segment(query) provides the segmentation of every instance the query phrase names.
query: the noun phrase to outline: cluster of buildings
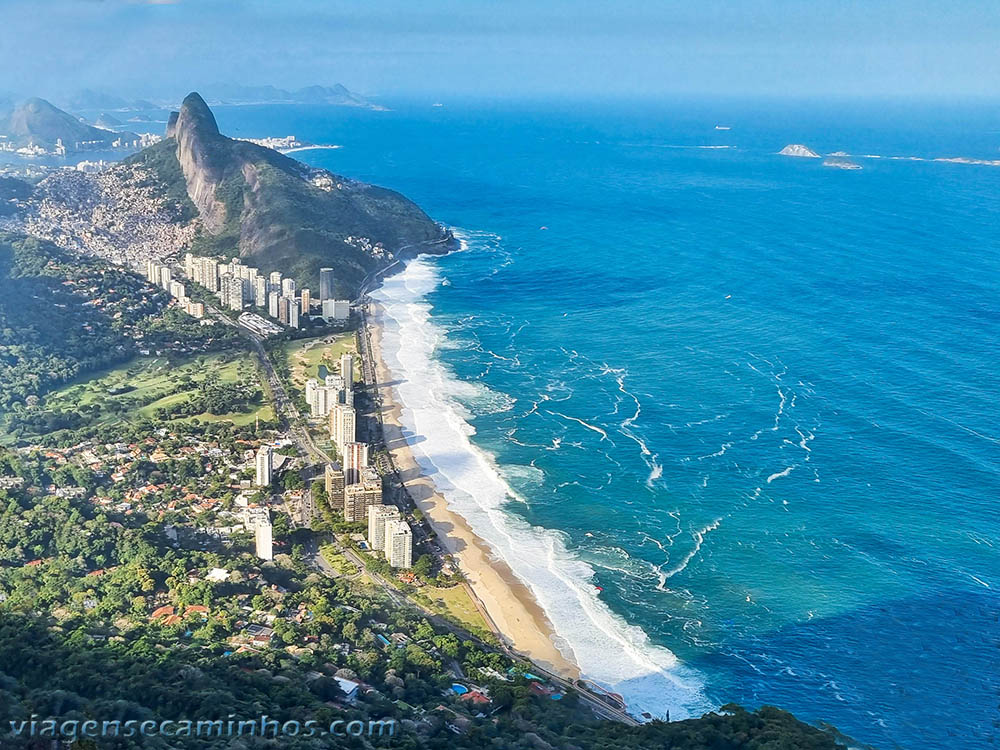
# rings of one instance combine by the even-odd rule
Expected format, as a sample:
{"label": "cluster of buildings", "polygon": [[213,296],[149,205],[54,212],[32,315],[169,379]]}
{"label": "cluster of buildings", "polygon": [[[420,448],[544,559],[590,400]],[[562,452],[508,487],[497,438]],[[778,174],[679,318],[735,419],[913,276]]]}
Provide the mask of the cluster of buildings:
{"label": "cluster of buildings", "polygon": [[[177,542],[179,534],[185,534],[187,544],[207,548],[213,541],[228,544],[235,534],[249,532],[254,535],[256,556],[265,561],[275,558],[271,513],[267,503],[257,503],[254,487],[270,486],[274,473],[288,459],[276,453],[272,445],[261,446],[254,441],[240,440],[228,447],[215,440],[174,433],[164,428],[155,436],[139,442],[97,444],[87,441],[68,448],[46,448],[40,456],[59,465],[78,465],[114,482],[118,492],[108,495],[94,495],[90,501],[98,508],[128,516],[140,512],[158,520],[168,513],[183,512],[191,518],[199,518],[198,528],[167,526],[164,531],[170,540]],[[184,488],[171,482],[154,483],[133,473],[136,466],[151,465],[165,470],[169,463],[187,459],[205,460],[204,473]],[[92,493],[81,487],[51,487],[50,493],[66,497],[86,497]],[[225,486],[225,492],[233,494],[233,507],[228,507],[220,495],[204,493],[208,486],[221,481]],[[23,487],[23,479],[1,477],[0,488]],[[256,465],[256,482],[243,479],[245,470]],[[169,452],[160,446],[165,439],[173,444]],[[33,447],[22,449],[26,454],[40,449]]]}
{"label": "cluster of buildings", "polygon": [[317,378],[310,378],[306,383],[305,396],[313,417],[330,417],[331,436],[340,451],[344,442],[350,442],[353,438],[347,439],[347,436],[352,436],[356,430],[353,418],[347,429],[342,429],[343,440],[337,438],[338,423],[332,415],[338,406],[349,406],[353,410],[354,400],[354,357],[346,352],[340,359],[340,374],[328,374],[322,384]]}
{"label": "cluster of buildings", "polygon": [[66,156],[70,151],[75,152],[114,149],[140,150],[159,142],[163,137],[156,134],[145,133],[130,137],[120,135],[110,142],[104,139],[97,139],[90,141],[79,141],[71,144],[71,148],[66,145],[61,138],[57,138],[53,146],[48,146],[38,143],[32,138],[26,143],[22,143],[23,139],[12,139],[5,135],[0,135],[0,151],[12,153],[26,157],[57,156]]}
{"label": "cluster of buildings", "polygon": [[114,264],[128,267],[142,273],[149,258],[163,262],[176,256],[178,248],[191,245],[197,231],[197,222],[178,221],[177,206],[159,191],[155,177],[149,169],[136,164],[118,163],[96,174],[71,168],[49,170],[44,180],[36,186],[32,196],[13,217],[6,219],[9,229],[48,240],[69,251],[102,258]]}
{"label": "cluster of buildings", "polygon": [[298,149],[306,148],[312,145],[308,142],[299,140],[293,135],[280,137],[276,136],[261,138],[242,138],[236,139],[253,143],[260,146],[282,152]]}
{"label": "cluster of buildings", "polygon": [[406,521],[402,519],[399,509],[394,505],[379,504],[368,507],[368,542],[371,549],[381,551],[392,567],[407,569],[412,567],[412,551],[413,545],[412,532]]}
{"label": "cluster of buildings", "polygon": [[184,260],[184,273],[188,279],[217,295],[222,306],[229,310],[242,312],[249,306],[260,308],[272,319],[289,328],[299,328],[304,319],[313,314],[314,303],[319,307],[321,316],[329,323],[346,324],[350,316],[350,301],[334,299],[335,279],[332,267],[320,270],[320,295],[316,300],[308,288],[298,289],[294,278],[283,278],[281,272],[275,271],[265,275],[257,268],[243,264],[237,257],[224,264],[212,258],[196,256],[186,252]]}
{"label": "cluster of buildings", "polygon": [[188,299],[185,285],[180,281],[174,279],[171,266],[150,260],[146,264],[146,278],[151,284],[159,286],[175,298],[180,308],[193,317],[200,319],[205,318],[205,307],[203,303]]}
{"label": "cluster of buildings", "polygon": [[325,473],[326,494],[332,506],[341,508],[345,520],[351,522],[369,522],[369,546],[384,553],[391,567],[407,569],[412,566],[412,531],[395,506],[384,504],[382,479],[375,468],[369,465],[369,445],[357,440],[357,412],[354,406],[354,356],[346,352],[340,359],[340,373],[327,375],[323,383],[314,378],[306,382],[306,396],[313,418],[328,418],[331,439],[341,459],[341,468],[328,464]]}

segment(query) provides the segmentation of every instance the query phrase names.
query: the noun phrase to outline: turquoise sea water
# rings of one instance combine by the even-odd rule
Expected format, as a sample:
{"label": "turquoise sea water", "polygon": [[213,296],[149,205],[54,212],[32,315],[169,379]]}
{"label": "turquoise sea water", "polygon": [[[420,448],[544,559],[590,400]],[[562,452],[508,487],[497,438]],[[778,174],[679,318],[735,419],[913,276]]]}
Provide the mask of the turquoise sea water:
{"label": "turquoise sea water", "polygon": [[[531,586],[586,672],[625,695],[636,709],[678,717],[726,703],[776,704],[882,748],[976,748],[996,745],[1000,678],[1000,390],[994,370],[1000,350],[1000,167],[884,157],[1000,159],[1000,110],[992,106],[725,102],[490,105],[489,103],[401,104],[388,114],[298,107],[221,108],[222,130],[244,136],[293,134],[344,148],[295,155],[320,167],[399,189],[465,238],[467,251],[416,263],[385,286],[387,357],[406,382],[401,389],[418,456],[476,528]],[[884,158],[855,158],[863,170],[845,171],[774,153],[789,143]]]}

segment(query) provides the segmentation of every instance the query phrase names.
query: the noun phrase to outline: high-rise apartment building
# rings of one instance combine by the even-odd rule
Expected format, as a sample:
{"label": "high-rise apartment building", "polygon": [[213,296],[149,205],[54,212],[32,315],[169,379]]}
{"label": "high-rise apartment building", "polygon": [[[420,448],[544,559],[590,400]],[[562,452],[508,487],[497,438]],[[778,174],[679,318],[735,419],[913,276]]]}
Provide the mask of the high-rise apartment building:
{"label": "high-rise apartment building", "polygon": [[286,322],[289,327],[295,329],[299,327],[299,301],[293,297],[284,297],[283,300],[286,307]]}
{"label": "high-rise apartment building", "polygon": [[329,504],[334,508],[342,508],[344,500],[345,480],[343,471],[337,468],[332,464],[326,464],[324,476],[325,482],[325,488]]}
{"label": "high-rise apartment building", "polygon": [[220,285],[221,303],[230,310],[239,311],[243,310],[244,300],[244,280],[237,276],[228,273],[222,276]]}
{"label": "high-rise apartment building", "polygon": [[273,448],[270,446],[261,446],[256,455],[256,485],[263,487],[270,486],[273,478]]}
{"label": "high-rise apartment building", "polygon": [[368,444],[357,442],[349,442],[344,444],[343,452],[341,455],[343,468],[345,476],[345,484],[350,485],[355,484],[361,481],[361,474],[362,470],[368,467]]}
{"label": "high-rise apartment building", "polygon": [[386,522],[390,520],[399,520],[401,516],[399,509],[394,505],[372,505],[367,508],[368,516],[368,533],[367,537],[369,545],[372,549],[381,551],[385,549],[385,530]]}
{"label": "high-rise apartment building", "polygon": [[339,300],[330,299],[322,301],[322,317],[329,322],[338,322],[342,323],[348,320],[350,316],[350,302],[347,300]]}
{"label": "high-rise apartment building", "polygon": [[381,480],[374,470],[366,470],[358,482],[346,484],[344,490],[344,517],[346,521],[357,522],[366,522],[369,506],[381,505],[383,500],[383,489]]}
{"label": "high-rise apartment building", "polygon": [[267,508],[254,507],[245,509],[244,516],[244,525],[249,530],[253,530],[255,535],[255,551],[259,559],[267,561],[273,560],[273,530],[269,512]]}
{"label": "high-rise apartment building", "polygon": [[353,390],[354,380],[354,359],[352,355],[348,353],[343,353],[340,359],[340,374],[344,381],[344,389],[348,391]]}
{"label": "high-rise apartment building", "polygon": [[320,286],[319,290],[321,302],[329,299],[333,299],[335,287],[334,269],[330,268],[320,268]]}
{"label": "high-rise apartment building", "polygon": [[408,524],[401,520],[388,520],[385,525],[384,553],[387,561],[391,567],[401,569],[408,569],[412,567],[412,555],[413,541],[412,532]]}
{"label": "high-rise apartment building", "polygon": [[356,410],[350,405],[338,403],[332,406],[331,417],[331,437],[337,449],[339,455],[343,458],[345,454],[345,446],[356,441],[357,431],[356,427],[357,419]]}
{"label": "high-rise apartment building", "polygon": [[266,277],[258,276],[253,280],[254,290],[254,304],[258,307],[266,307],[268,299],[268,283]]}

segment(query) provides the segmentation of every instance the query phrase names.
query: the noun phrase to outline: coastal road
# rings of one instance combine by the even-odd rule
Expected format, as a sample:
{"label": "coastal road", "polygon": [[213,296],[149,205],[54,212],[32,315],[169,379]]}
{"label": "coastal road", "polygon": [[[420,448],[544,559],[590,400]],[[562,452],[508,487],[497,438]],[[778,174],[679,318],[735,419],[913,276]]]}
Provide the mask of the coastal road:
{"label": "coastal road", "polygon": [[[288,425],[289,433],[302,453],[318,463],[332,463],[330,457],[316,445],[304,425],[297,408],[289,397],[260,339],[252,333],[240,327],[248,335],[267,378],[272,393],[274,407]],[[468,582],[463,583],[472,600],[497,638],[499,647],[483,642],[477,637],[407,598],[379,574],[368,570],[367,575],[382,588],[395,606],[406,607],[419,612],[439,627],[452,633],[464,640],[471,640],[484,649],[502,653],[511,658],[528,659],[511,648]],[[371,399],[372,413],[369,418],[375,422],[378,436],[370,435],[372,442],[382,442],[381,399],[379,393],[366,304],[362,309],[362,321],[358,336],[363,380]],[[554,674],[532,662],[533,669],[564,690],[572,690],[599,716],[637,727],[640,722],[586,689]],[[394,487],[409,501],[407,506],[416,508],[399,476],[389,453],[379,456],[378,468],[382,475],[393,480]],[[315,569],[330,577],[340,577],[323,556],[314,540],[306,549],[306,556]],[[367,571],[364,560],[351,549],[343,545],[334,536],[333,543],[340,553],[361,571]],[[422,524],[414,524],[421,541],[429,541],[430,537]],[[219,317],[232,325],[238,325],[220,313]],[[360,577],[361,573],[350,578]]]}
{"label": "coastal road", "polygon": [[272,395],[276,415],[286,423],[291,437],[297,444],[301,453],[316,463],[332,463],[330,457],[315,444],[305,427],[301,416],[295,404],[289,397],[265,349],[261,338],[231,319],[214,306],[206,305],[206,309],[214,319],[239,330],[249,339],[267,378]]}
{"label": "coastal road", "polygon": [[373,272],[364,278],[359,288],[359,295],[353,304],[360,304],[371,289],[375,287],[377,281],[397,267],[402,265],[406,259],[417,256],[419,252],[410,252],[415,248],[435,248],[454,241],[454,237],[449,232],[448,236],[438,240],[430,240],[404,245],[396,250],[397,259],[386,267]]}
{"label": "coastal road", "polygon": [[300,451],[315,463],[332,463],[332,459],[321,449],[316,445],[304,424],[303,420],[295,404],[289,397],[281,380],[278,376],[261,340],[254,334],[247,331],[248,337],[251,341],[255,352],[267,378],[272,395],[275,409],[287,425],[289,434],[296,443]]}

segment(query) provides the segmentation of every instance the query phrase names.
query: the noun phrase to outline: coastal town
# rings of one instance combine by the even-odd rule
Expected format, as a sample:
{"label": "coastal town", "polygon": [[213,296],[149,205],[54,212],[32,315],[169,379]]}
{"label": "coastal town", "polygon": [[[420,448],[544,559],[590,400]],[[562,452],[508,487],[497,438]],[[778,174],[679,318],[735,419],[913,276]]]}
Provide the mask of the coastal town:
{"label": "coastal town", "polygon": [[[385,358],[379,306],[368,292],[417,253],[445,253],[460,246],[453,234],[400,195],[259,151],[308,147],[293,137],[249,144],[223,137],[203,98],[192,92],[168,125],[167,137],[122,163],[80,162],[75,168],[41,169],[30,184],[4,175],[0,222],[0,348],[12,356],[0,357],[0,547],[0,673],[17,671],[25,639],[44,674],[44,690],[78,696],[80,674],[97,675],[124,714],[196,712],[214,718],[264,708],[290,720],[302,713],[413,737],[414,746],[587,750],[614,745],[670,746],[687,728],[669,723],[669,712],[631,712],[618,688],[586,676],[527,586],[450,507],[430,472],[418,464]],[[755,714],[736,707],[704,730],[705,748],[748,727],[798,726],[789,714]],[[272,170],[255,210],[247,209],[257,170]],[[296,238],[280,245],[267,232],[278,228]],[[269,200],[285,210],[260,224]],[[37,691],[18,704],[36,711]],[[647,731],[653,745],[629,743]],[[205,167],[212,159],[226,166],[217,174]]]}
{"label": "coastal town", "polygon": [[[268,568],[291,558],[302,569],[345,584],[367,579],[393,603],[467,640],[471,636],[480,651],[502,657],[481,680],[469,682],[467,669],[451,669],[448,695],[462,707],[495,708],[493,683],[510,681],[509,670],[525,663],[462,574],[460,561],[452,556],[409,492],[384,441],[382,403],[366,298],[353,301],[338,297],[335,269],[320,268],[315,291],[278,271],[258,268],[237,257],[226,260],[178,250],[191,245],[197,225],[181,220],[160,192],[148,189],[151,175],[141,167],[94,169],[55,170],[42,181],[11,227],[88,257],[95,257],[138,273],[169,302],[164,312],[181,312],[207,341],[224,339],[247,351],[237,377],[217,383],[183,363],[175,379],[137,403],[130,394],[147,375],[159,383],[159,365],[141,365],[144,374],[92,389],[102,409],[82,418],[102,433],[107,419],[128,419],[130,407],[156,420],[128,441],[86,439],[45,447],[32,437],[20,451],[93,476],[68,487],[11,486],[9,491],[54,492],[103,515],[151,520],[162,525],[165,542],[175,549],[216,550],[218,557],[203,571],[186,570],[186,586],[225,588],[235,581],[266,584]],[[257,595],[251,590],[231,605],[234,618],[226,640],[233,655],[259,654],[279,635],[290,648],[313,648],[315,641],[292,639],[287,626],[311,623],[311,609],[284,610],[246,604]],[[535,664],[520,669],[533,677],[522,684],[538,698],[553,701],[573,692],[592,714],[633,724],[621,698]],[[221,602],[214,593],[190,602],[166,588],[149,597],[146,625],[192,630],[190,621],[211,622]],[[369,687],[350,658],[341,659],[321,673],[349,693]],[[386,264],[393,259],[381,243],[351,235],[346,243]],[[413,636],[398,628],[374,634],[375,645],[391,650],[412,643]],[[166,346],[138,348],[140,357],[171,357],[187,348],[182,335]],[[238,425],[223,441],[217,436],[218,414],[229,413]],[[340,658],[361,653],[361,644],[344,640],[333,645]],[[291,376],[300,352],[308,352],[309,367]],[[223,563],[222,556],[246,548],[241,564]],[[452,731],[462,731],[462,710],[448,721]],[[263,592],[270,597],[291,591],[282,583]],[[183,483],[174,475],[175,461],[185,464]],[[32,568],[45,568],[47,557],[28,560]]]}
{"label": "coastal town", "polygon": [[[326,333],[319,339],[288,339],[264,356],[286,352],[291,363],[310,345],[316,349],[301,377],[286,370],[268,385],[272,403],[249,406],[253,419],[217,420],[210,414],[236,406],[208,407],[201,419],[179,420],[163,405],[177,400],[168,389],[153,394],[143,413],[159,416],[151,422],[137,421],[106,402],[126,403],[143,378],[101,379],[93,390],[105,414],[121,416],[93,423],[94,428],[23,439],[0,451],[0,495],[16,504],[31,499],[38,512],[61,514],[63,507],[85,519],[79,555],[80,577],[62,583],[77,591],[55,615],[65,622],[80,622],[92,643],[119,641],[137,628],[178,639],[181,649],[221,643],[219,657],[277,664],[288,658],[307,667],[309,685],[325,684],[336,705],[359,712],[392,698],[411,731],[465,733],[508,700],[506,691],[520,685],[538,700],[554,702],[580,689],[514,655],[497,636],[471,596],[457,568],[406,494],[385,491],[393,468],[380,442],[371,396],[373,367],[359,360],[357,319],[345,302],[350,329]],[[20,566],[0,574],[0,607],[16,607],[36,595],[34,587],[55,573],[71,541],[48,545],[32,535],[19,542],[9,506],[0,529],[14,549],[33,550]],[[169,306],[209,327],[242,328],[241,339],[259,343],[266,340],[211,305],[195,308],[172,293]],[[93,551],[126,542],[141,527],[155,529],[155,557],[140,552],[128,561]],[[147,290],[181,283],[151,265]],[[615,703],[588,697],[597,715],[624,715]],[[183,381],[196,373],[181,358],[172,368]],[[420,673],[447,675],[443,688],[431,688]],[[200,265],[200,258],[184,257],[182,274]],[[194,382],[204,392],[212,384],[210,371]],[[217,264],[224,278],[232,278],[233,264]],[[387,598],[377,608],[365,603],[366,597]],[[294,393],[281,410],[282,392]],[[187,282],[204,278],[197,269]],[[114,626],[96,626],[110,617]]]}

